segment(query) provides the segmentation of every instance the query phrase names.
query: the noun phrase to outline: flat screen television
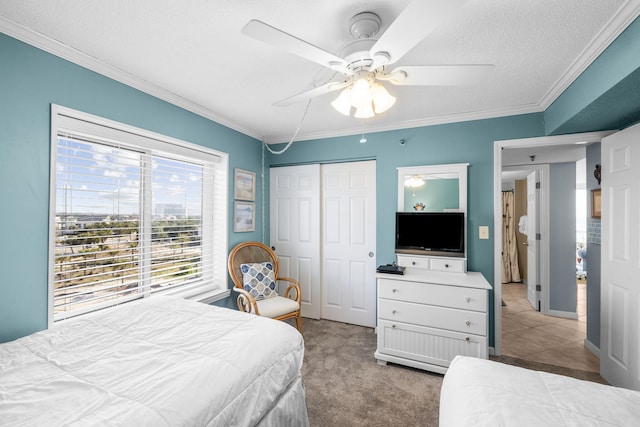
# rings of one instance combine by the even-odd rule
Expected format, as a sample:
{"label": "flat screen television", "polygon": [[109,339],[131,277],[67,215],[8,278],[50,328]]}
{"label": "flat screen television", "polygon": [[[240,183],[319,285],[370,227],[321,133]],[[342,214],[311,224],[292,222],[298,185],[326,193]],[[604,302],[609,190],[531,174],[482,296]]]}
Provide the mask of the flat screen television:
{"label": "flat screen television", "polygon": [[402,254],[431,255],[457,257],[465,257],[465,216],[463,212],[396,212],[395,253]]}

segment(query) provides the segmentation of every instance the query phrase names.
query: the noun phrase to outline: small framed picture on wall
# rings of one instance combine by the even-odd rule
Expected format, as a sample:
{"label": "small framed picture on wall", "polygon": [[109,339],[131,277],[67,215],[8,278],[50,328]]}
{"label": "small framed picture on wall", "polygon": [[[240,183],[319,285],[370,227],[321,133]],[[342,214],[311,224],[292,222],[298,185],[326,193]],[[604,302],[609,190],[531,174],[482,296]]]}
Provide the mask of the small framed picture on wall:
{"label": "small framed picture on wall", "polygon": [[591,190],[591,217],[593,218],[597,218],[597,219],[601,218],[601,189],[593,189],[595,190]]}
{"label": "small framed picture on wall", "polygon": [[256,174],[253,172],[241,169],[236,168],[234,171],[234,198],[240,200],[255,201],[256,181]]}
{"label": "small framed picture on wall", "polygon": [[255,230],[255,203],[251,202],[237,201],[234,204],[234,232],[249,232]]}

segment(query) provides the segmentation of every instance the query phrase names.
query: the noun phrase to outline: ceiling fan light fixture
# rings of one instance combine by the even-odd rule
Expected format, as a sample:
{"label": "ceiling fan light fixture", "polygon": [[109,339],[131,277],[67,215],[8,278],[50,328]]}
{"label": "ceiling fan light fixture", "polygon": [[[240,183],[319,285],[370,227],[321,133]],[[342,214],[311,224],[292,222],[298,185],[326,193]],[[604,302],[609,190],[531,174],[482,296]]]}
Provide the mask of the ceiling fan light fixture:
{"label": "ceiling fan light fixture", "polygon": [[368,79],[362,78],[355,81],[352,87],[351,94],[351,104],[356,108],[360,108],[365,106],[368,104],[370,105],[372,101],[372,95],[370,89],[370,85]]}
{"label": "ceiling fan light fixture", "polygon": [[351,112],[351,94],[352,90],[351,87],[346,87],[335,100],[331,102],[331,104],[335,110],[344,115],[349,116]]}
{"label": "ceiling fan light fixture", "polygon": [[373,100],[375,114],[380,114],[386,111],[394,105],[396,101],[396,97],[392,96],[381,83],[374,83],[371,87],[371,92]]}
{"label": "ceiling fan light fixture", "polygon": [[354,117],[359,118],[371,118],[375,116],[371,103],[368,103],[357,107]]}
{"label": "ceiling fan light fixture", "polygon": [[411,188],[415,188],[423,186],[425,182],[419,175],[416,175],[412,176],[408,176],[406,177],[404,182],[404,186]]}
{"label": "ceiling fan light fixture", "polygon": [[331,102],[332,107],[340,113],[346,116],[350,115],[352,106],[357,109],[353,117],[360,118],[369,118],[373,117],[377,114],[383,113],[392,107],[396,101],[396,97],[392,96],[382,84],[378,82],[372,83],[372,79],[368,77],[363,77],[355,80],[351,85],[344,89],[336,99]]}

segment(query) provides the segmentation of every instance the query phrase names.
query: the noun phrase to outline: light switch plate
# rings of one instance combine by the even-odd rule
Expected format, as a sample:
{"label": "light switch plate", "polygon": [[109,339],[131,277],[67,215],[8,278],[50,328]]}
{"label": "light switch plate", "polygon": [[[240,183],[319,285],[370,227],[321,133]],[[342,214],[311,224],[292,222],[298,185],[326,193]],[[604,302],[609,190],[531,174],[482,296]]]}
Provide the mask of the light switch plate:
{"label": "light switch plate", "polygon": [[479,226],[479,239],[489,239],[489,227],[487,226]]}

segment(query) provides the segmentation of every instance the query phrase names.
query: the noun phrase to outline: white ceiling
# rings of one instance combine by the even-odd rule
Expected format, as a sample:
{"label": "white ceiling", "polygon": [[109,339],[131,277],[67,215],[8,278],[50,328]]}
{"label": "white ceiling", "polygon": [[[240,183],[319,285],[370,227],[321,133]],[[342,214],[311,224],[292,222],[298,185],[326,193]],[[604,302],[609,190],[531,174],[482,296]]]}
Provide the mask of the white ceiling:
{"label": "white ceiling", "polygon": [[583,186],[585,179],[585,169],[586,148],[589,144],[577,143],[572,144],[565,144],[550,146],[545,146],[514,148],[506,148],[502,150],[502,183],[525,179],[530,172],[535,169],[537,165],[542,165],[552,163],[561,163],[576,162],[577,172],[577,183]]}
{"label": "white ceiling", "polygon": [[[409,0],[192,0],[187,2],[174,0],[1,0],[0,5],[0,31],[35,45],[254,137],[271,142],[288,141],[303,118],[306,102],[278,108],[273,103],[327,82],[333,75],[333,71],[241,34],[242,27],[251,19],[258,19],[337,55],[351,38],[347,26],[351,16],[364,11],[375,11],[381,18],[383,32],[408,4]],[[470,0],[459,10],[454,19],[443,23],[400,60],[396,65],[467,64],[496,64],[493,73],[476,87],[424,87],[387,85],[388,90],[398,98],[396,105],[387,112],[372,119],[357,119],[340,115],[329,104],[338,92],[313,99],[296,140],[345,135],[531,112],[543,111],[640,12],[640,0]]]}

